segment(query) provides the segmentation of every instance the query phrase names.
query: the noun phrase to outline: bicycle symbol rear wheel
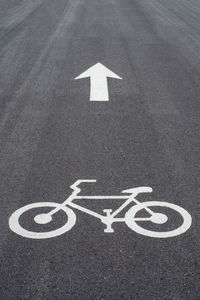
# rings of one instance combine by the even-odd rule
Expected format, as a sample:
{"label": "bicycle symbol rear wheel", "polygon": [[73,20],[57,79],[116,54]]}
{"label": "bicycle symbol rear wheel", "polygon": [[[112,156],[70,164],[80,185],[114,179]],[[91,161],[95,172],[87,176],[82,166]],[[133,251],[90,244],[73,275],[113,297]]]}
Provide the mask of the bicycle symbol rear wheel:
{"label": "bicycle symbol rear wheel", "polygon": [[[74,225],[76,221],[76,216],[72,209],[69,208],[61,205],[59,203],[49,202],[38,202],[40,203],[35,203],[27,205],[17,210],[13,213],[9,219],[9,226],[12,231],[24,237],[34,239],[45,239],[55,237],[63,234],[71,229]],[[68,218],[67,222],[61,227],[55,230],[43,232],[38,232],[30,231],[22,227],[19,222],[19,217],[20,219],[21,215],[30,210],[36,208],[45,208],[43,207],[47,207],[55,209],[56,208],[65,212]],[[34,219],[36,223],[41,224],[46,224],[51,222],[52,218],[52,216],[48,213],[44,214],[42,214],[36,215]]]}
{"label": "bicycle symbol rear wheel", "polygon": [[[150,201],[148,202],[140,203],[136,205],[129,209],[127,213],[125,215],[125,222],[129,228],[138,233],[145,236],[156,238],[167,238],[177,236],[182,234],[188,230],[190,228],[192,221],[191,215],[184,209],[177,205],[170,203],[166,202],[154,201]],[[162,207],[171,209],[175,211],[180,214],[183,220],[182,224],[177,228],[173,230],[169,231],[162,232],[149,230],[142,227],[143,222],[141,217],[140,220],[136,217],[135,217],[138,212],[145,209],[146,208],[150,208],[152,207]],[[166,215],[158,213],[153,213],[151,217],[149,219],[150,222],[160,224],[164,224],[167,220],[168,219]],[[156,219],[156,215],[158,215],[157,221]],[[159,220],[160,217],[160,222]]]}

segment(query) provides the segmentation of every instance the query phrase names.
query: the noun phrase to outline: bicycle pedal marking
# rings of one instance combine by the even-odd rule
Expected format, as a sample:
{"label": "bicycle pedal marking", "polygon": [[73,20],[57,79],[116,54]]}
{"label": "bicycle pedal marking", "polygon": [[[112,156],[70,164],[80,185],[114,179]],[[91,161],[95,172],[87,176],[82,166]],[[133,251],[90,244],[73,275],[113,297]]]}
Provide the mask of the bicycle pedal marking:
{"label": "bicycle pedal marking", "polygon": [[[115,232],[112,226],[115,223],[123,222],[132,230],[142,235],[154,238],[165,238],[174,237],[182,234],[188,230],[192,223],[192,217],[185,209],[177,205],[170,203],[157,201],[139,202],[136,198],[139,193],[151,193],[153,188],[147,187],[140,187],[123,190],[122,193],[126,193],[128,195],[108,196],[103,195],[101,196],[80,196],[81,188],[78,186],[82,183],[93,183],[97,181],[93,179],[80,179],[70,186],[73,191],[71,195],[61,204],[52,202],[40,202],[26,205],[16,210],[9,218],[9,228],[15,233],[23,237],[33,239],[47,239],[59,236],[72,229],[76,222],[76,215],[73,209],[76,209],[100,220],[107,227],[103,229],[106,234]],[[29,230],[20,225],[20,217],[28,211],[40,208],[47,208],[47,207],[51,209],[47,213],[41,212],[38,214],[34,215],[33,220],[38,226],[43,226],[51,223],[55,214],[60,211],[64,212],[67,217],[66,223],[62,226],[54,230],[38,232]],[[156,212],[151,208],[158,207],[170,209],[179,214],[182,218],[182,223],[179,227],[169,231],[156,231],[147,229],[142,225],[146,222],[153,224],[162,225],[168,222],[168,217],[165,213]],[[103,214],[100,214],[72,201],[75,200],[79,200],[79,202],[84,199],[93,200],[99,200],[120,199],[125,201],[116,210],[108,209],[109,208],[103,210]],[[127,206],[132,203],[135,204],[126,212],[123,218],[118,216]],[[147,217],[137,217],[137,212],[144,210],[150,215]]]}

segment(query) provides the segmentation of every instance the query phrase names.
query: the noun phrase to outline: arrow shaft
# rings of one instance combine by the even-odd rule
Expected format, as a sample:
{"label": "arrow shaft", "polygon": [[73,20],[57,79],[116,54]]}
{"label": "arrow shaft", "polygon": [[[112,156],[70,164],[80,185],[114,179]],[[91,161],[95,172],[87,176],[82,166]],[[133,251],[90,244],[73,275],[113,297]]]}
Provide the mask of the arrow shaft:
{"label": "arrow shaft", "polygon": [[94,74],[90,79],[90,101],[109,101],[108,85],[107,78],[106,76],[101,76],[98,74],[94,76]]}

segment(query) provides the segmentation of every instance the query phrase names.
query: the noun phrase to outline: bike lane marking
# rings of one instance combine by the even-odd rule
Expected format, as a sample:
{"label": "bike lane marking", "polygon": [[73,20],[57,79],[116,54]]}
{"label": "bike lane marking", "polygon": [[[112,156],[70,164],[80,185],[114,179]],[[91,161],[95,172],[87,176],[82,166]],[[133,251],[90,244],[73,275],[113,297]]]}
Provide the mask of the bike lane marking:
{"label": "bike lane marking", "polygon": [[[63,234],[72,229],[76,222],[76,215],[72,208],[101,220],[100,221],[107,226],[104,230],[105,233],[113,233],[114,231],[112,224],[116,222],[125,222],[128,227],[135,232],[148,237],[157,238],[167,238],[177,236],[182,234],[190,228],[192,221],[191,215],[183,208],[177,205],[171,203],[158,201],[140,202],[136,199],[137,195],[141,193],[151,193],[153,188],[147,187],[142,187],[127,189],[120,192],[127,195],[115,196],[77,196],[81,191],[80,184],[84,182],[91,183],[97,180],[85,179],[75,181],[75,183],[69,187],[73,190],[71,195],[62,203],[44,202],[40,202],[26,205],[16,210],[9,219],[9,228],[15,233],[23,237],[33,239],[46,239],[55,237]],[[56,229],[41,232],[26,230],[20,223],[20,217],[29,210],[40,208],[45,208],[47,207],[54,208],[46,213],[41,213],[34,216],[33,219],[35,223],[42,226],[51,222],[52,220],[52,216],[59,211],[63,211],[67,216],[67,222],[62,226]],[[166,231],[160,231],[150,230],[143,227],[144,222],[150,222],[156,224],[165,224],[168,220],[167,214],[151,211],[152,206],[171,209],[179,214],[182,218],[182,224],[174,229]],[[103,211],[105,215],[100,214],[81,205],[73,202],[73,200],[90,199],[96,200],[101,199],[123,199],[126,201],[114,211],[111,209],[104,209]],[[136,213],[142,210],[144,210],[149,213],[149,217],[137,217]],[[128,205],[135,203],[125,214],[124,217],[117,217]]]}

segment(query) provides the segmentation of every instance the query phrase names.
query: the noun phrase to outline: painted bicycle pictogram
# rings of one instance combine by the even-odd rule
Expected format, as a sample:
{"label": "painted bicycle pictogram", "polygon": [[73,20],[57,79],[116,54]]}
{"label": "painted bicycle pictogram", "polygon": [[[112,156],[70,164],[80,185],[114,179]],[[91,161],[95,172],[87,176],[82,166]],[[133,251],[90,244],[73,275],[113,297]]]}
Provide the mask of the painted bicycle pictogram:
{"label": "painted bicycle pictogram", "polygon": [[[11,230],[20,236],[33,239],[43,239],[52,238],[63,234],[72,229],[76,222],[76,216],[72,208],[80,211],[101,220],[100,221],[107,226],[104,230],[105,233],[113,233],[112,224],[116,222],[125,222],[130,229],[142,235],[154,238],[167,238],[177,236],[182,234],[190,228],[192,221],[191,215],[186,210],[179,206],[171,203],[158,201],[139,202],[136,198],[139,193],[152,193],[152,187],[142,187],[127,189],[121,192],[128,195],[108,196],[83,196],[79,194],[81,190],[79,186],[82,183],[93,183],[97,180],[85,179],[80,179],[70,186],[73,191],[71,195],[61,204],[53,202],[40,202],[26,205],[14,212],[9,219],[9,225]],[[31,210],[41,208],[50,208],[49,213],[44,213],[36,214],[33,221],[41,226],[50,223],[57,212],[62,211],[67,215],[67,220],[64,225],[54,230],[42,232],[31,231],[24,228],[20,223],[20,217],[25,213]],[[98,200],[119,199],[124,200],[123,204],[118,207],[114,212],[112,209],[103,209],[104,214],[100,214],[72,201],[77,200],[83,200],[85,199]],[[147,229],[142,225],[146,222],[150,222],[152,224],[157,224],[161,225],[166,223],[168,220],[168,216],[164,213],[156,212],[155,209],[157,207],[171,210],[180,216],[182,221],[180,225],[176,228],[168,231],[158,231]],[[135,204],[125,213],[124,217],[117,217],[124,209],[132,203]],[[144,209],[149,216],[147,217],[136,216],[137,214]]]}

